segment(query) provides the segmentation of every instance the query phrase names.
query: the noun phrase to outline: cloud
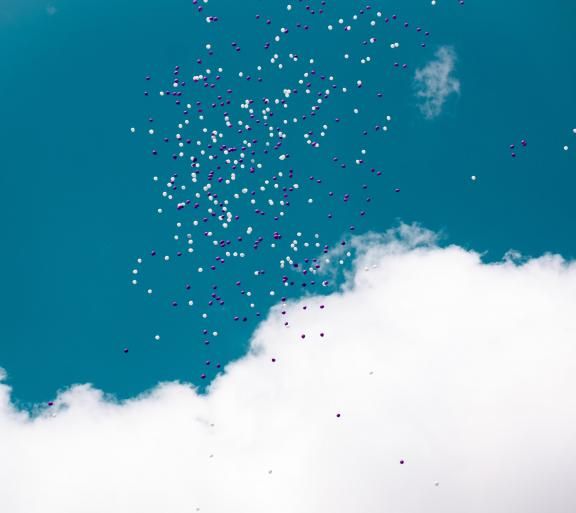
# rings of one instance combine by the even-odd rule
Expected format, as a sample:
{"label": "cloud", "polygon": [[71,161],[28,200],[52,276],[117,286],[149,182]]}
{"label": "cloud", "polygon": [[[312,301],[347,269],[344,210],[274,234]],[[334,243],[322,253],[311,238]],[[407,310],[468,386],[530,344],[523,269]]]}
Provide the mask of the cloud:
{"label": "cloud", "polygon": [[47,6],[46,11],[49,16],[53,16],[54,15],[58,12],[56,7],[55,7],[51,5],[49,6]]}
{"label": "cloud", "polygon": [[438,49],[435,54],[436,59],[431,61],[423,68],[417,69],[415,73],[415,81],[416,95],[421,101],[419,106],[421,111],[428,120],[437,117],[441,112],[446,99],[452,94],[460,94],[460,81],[452,75],[456,59],[456,55],[452,48],[444,46]]}
{"label": "cloud", "polygon": [[154,513],[162,512],[253,513],[422,513],[571,513],[576,510],[576,395],[576,265],[551,255],[518,263],[508,258],[497,264],[484,264],[478,254],[456,246],[438,248],[432,233],[404,226],[398,233],[354,239],[358,259],[344,289],[327,297],[309,297],[273,311],[255,334],[249,354],[231,365],[203,396],[186,384],[164,383],[148,394],[119,405],[88,385],[73,387],[59,395],[55,405],[32,416],[17,410],[10,401],[8,386],[0,384],[0,510],[4,513]]}

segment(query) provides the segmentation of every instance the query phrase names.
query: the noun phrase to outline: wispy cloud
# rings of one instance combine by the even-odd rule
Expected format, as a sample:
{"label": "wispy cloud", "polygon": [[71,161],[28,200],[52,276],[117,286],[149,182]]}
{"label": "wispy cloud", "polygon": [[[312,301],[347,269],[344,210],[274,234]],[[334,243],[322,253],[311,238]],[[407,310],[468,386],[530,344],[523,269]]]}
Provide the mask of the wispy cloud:
{"label": "wispy cloud", "polygon": [[444,45],[438,49],[435,54],[435,59],[431,61],[424,67],[416,70],[415,75],[416,96],[421,100],[420,107],[421,111],[428,120],[437,117],[441,112],[446,99],[452,94],[460,94],[460,81],[452,75],[456,60],[456,55],[453,49]]}
{"label": "wispy cloud", "polygon": [[52,16],[56,14],[57,12],[57,8],[54,6],[51,5],[46,8],[47,15]]}
{"label": "wispy cloud", "polygon": [[256,332],[250,353],[228,367],[204,396],[185,384],[161,384],[148,395],[117,405],[89,386],[74,386],[33,417],[17,410],[9,398],[10,387],[0,384],[0,512],[5,513],[157,513],[162,512],[213,513],[371,513],[384,511],[410,513],[573,513],[576,509],[576,491],[572,483],[576,470],[576,357],[576,266],[551,255],[518,264],[508,258],[497,264],[484,264],[478,254],[456,246],[439,248],[431,232],[405,227],[385,237],[373,236],[356,241],[360,249],[349,284],[336,294],[286,303],[274,310]]}

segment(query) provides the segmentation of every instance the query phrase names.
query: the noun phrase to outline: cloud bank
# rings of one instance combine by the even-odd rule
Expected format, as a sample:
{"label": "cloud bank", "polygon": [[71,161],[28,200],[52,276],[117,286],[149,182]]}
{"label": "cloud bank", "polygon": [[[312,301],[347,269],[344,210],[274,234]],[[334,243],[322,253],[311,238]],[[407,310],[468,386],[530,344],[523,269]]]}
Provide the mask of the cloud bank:
{"label": "cloud bank", "polygon": [[89,386],[76,386],[60,394],[53,406],[32,417],[13,408],[7,386],[0,384],[0,510],[4,513],[174,513],[199,511],[209,513],[463,513],[571,513],[576,511],[576,289],[576,265],[551,255],[516,264],[511,258],[489,266],[475,253],[456,246],[438,248],[431,233],[405,227],[391,236],[357,239],[358,257],[344,290],[325,298],[311,297],[273,311],[255,334],[249,354],[229,366],[204,397],[185,384],[162,384],[145,396],[117,405]]}
{"label": "cloud bank", "polygon": [[425,67],[416,70],[414,80],[416,91],[416,95],[421,101],[419,107],[424,116],[428,119],[432,119],[438,116],[441,112],[444,104],[450,95],[460,93],[460,81],[452,75],[456,59],[456,53],[449,47],[443,46],[438,49],[435,54],[435,59],[429,62]]}

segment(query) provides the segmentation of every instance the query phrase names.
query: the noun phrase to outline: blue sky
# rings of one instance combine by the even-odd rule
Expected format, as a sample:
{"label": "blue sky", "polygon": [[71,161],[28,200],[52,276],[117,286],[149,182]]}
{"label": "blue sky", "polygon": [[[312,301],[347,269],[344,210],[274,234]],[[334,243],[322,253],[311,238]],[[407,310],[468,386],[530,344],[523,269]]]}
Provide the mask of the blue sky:
{"label": "blue sky", "polygon": [[[378,44],[361,46],[372,29],[365,27],[359,32],[327,31],[327,25],[355,10],[330,3],[323,18],[310,16],[310,31],[295,28],[305,4],[269,6],[259,3],[210,2],[206,8],[221,14],[218,23],[208,24],[189,2],[170,0],[159,6],[154,2],[140,2],[136,12],[132,2],[8,2],[0,19],[3,54],[0,109],[2,120],[2,212],[5,249],[2,253],[4,328],[0,356],[16,399],[26,403],[49,400],[57,390],[74,382],[89,382],[120,397],[130,397],[163,380],[180,379],[200,384],[200,374],[216,375],[216,367],[205,368],[206,359],[223,364],[244,354],[258,318],[240,325],[218,318],[205,327],[196,313],[174,312],[170,305],[192,279],[196,290],[210,290],[210,279],[189,271],[201,257],[168,268],[147,261],[151,248],[170,252],[175,222],[193,217],[156,214],[162,199],[153,175],[165,182],[171,173],[170,153],[150,158],[149,117],[160,135],[173,134],[177,111],[156,95],[159,89],[169,87],[175,65],[185,74],[199,72],[198,56],[211,66],[223,66],[237,102],[254,94],[275,95],[306,66],[300,62],[285,72],[269,69],[261,89],[233,75],[267,60],[262,41],[271,41],[282,25],[292,26],[289,42],[278,43],[278,49],[316,59],[317,67],[341,84],[365,76],[363,93],[327,107],[326,120],[342,114],[342,124],[330,123],[329,134],[316,153],[293,136],[290,161],[301,180],[311,174],[328,184],[309,191],[311,196],[331,187],[342,196],[367,183],[373,201],[366,216],[350,224],[347,219],[362,206],[353,203],[335,205],[334,222],[323,221],[304,205],[293,209],[284,239],[292,237],[312,218],[324,244],[334,245],[355,224],[356,234],[372,230],[380,233],[402,222],[415,222],[444,234],[444,240],[483,252],[487,260],[499,260],[510,248],[531,256],[554,251],[571,258],[574,254],[572,187],[574,183],[575,72],[570,60],[576,47],[572,25],[576,8],[569,2],[555,1],[544,10],[535,4],[443,1],[434,6],[425,2],[389,3],[374,33]],[[448,49],[458,89],[429,117],[423,108],[415,73],[429,65],[443,49]],[[381,177],[344,171],[330,160],[336,154],[352,168],[362,149],[367,149],[366,164],[382,171]],[[263,316],[274,299],[267,296],[273,277],[253,284]],[[277,255],[266,249],[246,266],[277,266]],[[363,137],[360,133],[390,116],[389,132]],[[220,326],[217,347],[202,348],[203,329],[216,330]],[[130,286],[137,257],[144,258],[139,288]],[[407,70],[393,68],[396,60],[408,64]],[[516,144],[518,156],[511,159],[509,145]],[[243,46],[242,53],[233,51],[231,40]],[[381,21],[397,12],[396,24]],[[214,55],[209,57],[205,44],[213,44]],[[231,274],[248,272],[228,265]],[[159,290],[150,298],[145,292],[148,287]],[[362,66],[363,52],[373,59]],[[163,343],[152,343],[159,333]],[[130,348],[128,359],[121,351]]]}

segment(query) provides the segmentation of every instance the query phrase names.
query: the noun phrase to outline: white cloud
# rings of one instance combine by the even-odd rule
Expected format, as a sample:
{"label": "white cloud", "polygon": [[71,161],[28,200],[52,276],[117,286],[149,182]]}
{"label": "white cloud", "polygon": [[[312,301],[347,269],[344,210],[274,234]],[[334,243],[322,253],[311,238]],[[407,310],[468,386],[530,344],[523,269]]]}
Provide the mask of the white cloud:
{"label": "white cloud", "polygon": [[58,12],[56,7],[55,7],[51,5],[49,6],[47,6],[46,11],[48,15],[52,16],[56,14]]}
{"label": "white cloud", "polygon": [[576,510],[576,314],[576,265],[551,255],[517,264],[509,258],[498,264],[484,265],[477,254],[458,247],[439,248],[430,233],[404,227],[401,235],[356,239],[355,244],[360,250],[356,270],[344,290],[327,298],[309,298],[289,306],[289,329],[278,309],[256,332],[250,354],[230,366],[205,397],[183,384],[162,384],[150,394],[118,406],[87,386],[77,386],[60,395],[56,405],[33,419],[10,404],[8,386],[0,385],[0,510],[4,513],[175,513],[200,511],[210,513],[462,513],[571,513]]}
{"label": "white cloud", "polygon": [[431,61],[423,68],[417,69],[415,73],[415,79],[416,95],[421,100],[420,109],[426,118],[431,119],[439,115],[446,100],[452,93],[460,94],[460,81],[452,75],[456,59],[456,55],[452,48],[444,46],[438,49],[435,54],[436,59]]}

